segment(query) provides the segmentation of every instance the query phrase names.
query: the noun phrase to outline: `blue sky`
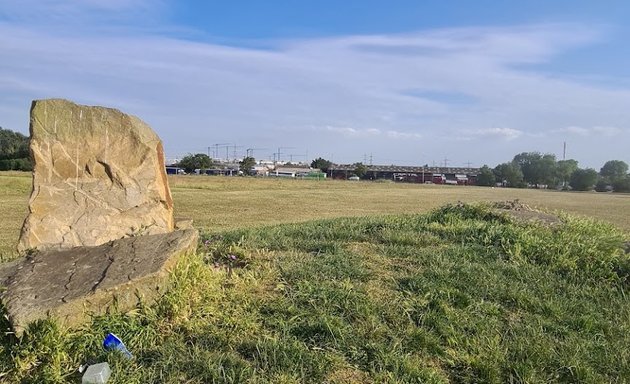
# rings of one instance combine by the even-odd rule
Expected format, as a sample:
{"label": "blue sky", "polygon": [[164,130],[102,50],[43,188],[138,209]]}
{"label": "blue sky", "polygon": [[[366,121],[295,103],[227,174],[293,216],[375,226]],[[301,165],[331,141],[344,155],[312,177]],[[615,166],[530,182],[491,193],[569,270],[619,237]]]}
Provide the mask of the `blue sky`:
{"label": "blue sky", "polygon": [[110,106],[135,115],[149,123],[163,139],[168,159],[209,150],[216,143],[231,143],[230,156],[252,147],[256,158],[271,158],[280,146],[283,160],[310,160],[319,156],[343,163],[371,160],[375,164],[448,164],[453,166],[498,164],[525,150],[562,155],[563,141],[567,141],[567,157],[577,159],[581,166],[598,168],[610,158],[630,162],[630,48],[630,1],[591,1],[287,1],[49,0],[5,0],[0,7],[0,126],[27,133],[30,101],[57,96],[83,104]]}

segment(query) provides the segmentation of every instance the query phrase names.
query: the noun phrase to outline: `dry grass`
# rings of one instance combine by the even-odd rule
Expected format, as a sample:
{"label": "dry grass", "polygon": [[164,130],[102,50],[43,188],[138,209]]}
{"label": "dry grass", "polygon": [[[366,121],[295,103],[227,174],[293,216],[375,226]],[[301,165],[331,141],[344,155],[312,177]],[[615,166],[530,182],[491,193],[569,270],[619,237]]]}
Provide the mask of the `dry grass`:
{"label": "dry grass", "polygon": [[[209,232],[270,224],[307,221],[312,219],[397,213],[421,213],[450,202],[493,201],[519,199],[529,205],[563,210],[577,214],[595,217],[612,223],[630,233],[630,194],[575,193],[533,190],[405,184],[395,184],[391,182],[364,182],[268,179],[228,177],[172,176],[169,180],[175,203],[176,216],[193,218],[196,228]],[[31,182],[30,173],[2,172],[0,176],[0,193],[2,197],[0,229],[0,257],[12,258],[22,222],[26,214]]]}
{"label": "dry grass", "polygon": [[312,219],[397,213],[422,213],[450,202],[495,201],[518,199],[532,206],[563,210],[580,215],[591,216],[610,222],[630,232],[630,194],[608,194],[474,187],[404,184],[388,182],[363,182],[268,179],[213,177],[175,176],[169,179],[175,202],[176,215],[193,218],[197,227],[212,231],[265,224],[308,221]]}
{"label": "dry grass", "polygon": [[0,261],[12,258],[16,255],[16,247],[21,227],[28,211],[28,199],[31,188],[31,174],[24,172],[0,172],[0,194],[1,198],[0,211]]}

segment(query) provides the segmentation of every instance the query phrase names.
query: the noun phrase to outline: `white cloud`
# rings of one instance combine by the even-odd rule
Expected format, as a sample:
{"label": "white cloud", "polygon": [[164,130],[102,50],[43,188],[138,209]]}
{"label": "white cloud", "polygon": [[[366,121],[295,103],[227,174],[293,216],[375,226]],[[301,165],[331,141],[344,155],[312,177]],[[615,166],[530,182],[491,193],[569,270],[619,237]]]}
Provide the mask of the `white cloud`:
{"label": "white cloud", "polygon": [[461,133],[466,137],[493,138],[498,138],[508,140],[513,140],[518,138],[523,135],[523,131],[515,129],[509,128],[502,128],[497,127],[493,128],[488,128],[473,130],[465,130]]}
{"label": "white cloud", "polygon": [[375,137],[378,136],[396,140],[420,139],[423,136],[421,134],[408,132],[403,132],[392,130],[383,131],[375,128],[370,128],[364,129],[347,127],[331,126],[313,128],[316,130],[324,130],[328,132],[339,134],[346,137],[363,138]]}
{"label": "white cloud", "polygon": [[554,130],[553,132],[558,133],[566,133],[583,137],[596,136],[613,137],[621,134],[625,131],[622,129],[617,127],[607,126],[596,126],[588,128],[576,126],[570,126],[568,127],[562,128]]}
{"label": "white cloud", "polygon": [[327,126],[326,125],[325,130],[329,132],[338,133],[348,137],[358,136],[362,134],[362,133],[365,134],[366,132],[365,130],[361,131],[354,128],[348,127],[343,127]]}
{"label": "white cloud", "polygon": [[323,127],[315,127],[315,131],[325,131],[330,133],[339,134],[345,137],[352,138],[363,138],[378,137],[396,140],[413,140],[422,138],[422,134],[411,132],[402,132],[394,130],[388,130],[384,131],[374,128],[359,128],[343,127],[327,125]]}
{"label": "white cloud", "polygon": [[555,130],[554,131],[554,132],[563,133],[567,133],[582,136],[588,136],[591,132],[587,129],[582,127],[576,126],[570,126],[568,127],[562,128]]}
{"label": "white cloud", "polygon": [[[163,139],[169,156],[189,153],[218,142],[231,142],[254,147],[308,147],[311,154],[334,152],[360,157],[366,150],[407,163],[417,162],[418,138],[431,142],[450,139],[494,137],[505,141],[493,154],[476,152],[465,145],[423,146],[425,162],[442,158],[446,149],[461,152],[466,161],[501,162],[524,150],[549,151],[550,141],[540,137],[561,127],[579,137],[582,127],[602,138],[629,133],[614,128],[630,122],[630,89],[614,89],[537,72],[534,67],[519,69],[518,64],[545,63],[567,50],[595,43],[606,36],[597,25],[551,24],[496,28],[455,28],[396,35],[339,36],[326,38],[267,41],[265,50],[177,39],[168,31],[182,26],[162,26],[160,7],[148,11],[150,29],[135,30],[133,18],[154,3],[148,0],[86,1],[45,1],[37,8],[34,0],[4,2],[0,7],[0,113],[0,126],[25,131],[31,98],[66,97],[81,103],[112,106],[134,114],[149,122]],[[336,140],[332,135],[361,138],[361,147],[353,147],[350,141]],[[605,151],[627,153],[615,139]],[[437,98],[408,95],[410,89],[422,94],[448,96]],[[472,102],[451,101],[452,95],[466,95]],[[41,9],[55,16],[48,19],[40,11],[30,14],[23,9]],[[504,127],[468,130],[472,127]],[[99,13],[107,16],[99,23]],[[116,33],[100,33],[105,28]]]}
{"label": "white cloud", "polygon": [[622,129],[616,127],[608,126],[596,126],[592,128],[592,130],[595,134],[600,134],[604,136],[611,137],[616,136],[622,133]]}
{"label": "white cloud", "polygon": [[389,138],[394,139],[401,139],[405,140],[410,139],[421,139],[422,135],[418,133],[401,132],[393,130],[390,130],[386,132],[386,136]]}
{"label": "white cloud", "polygon": [[4,0],[0,8],[0,16],[10,20],[37,20],[46,26],[57,26],[64,23],[74,23],[78,24],[87,20],[94,20],[98,23],[109,22],[112,17],[121,20],[135,16],[141,12],[147,17],[157,15],[166,5],[163,0],[109,0],[105,1],[99,0]]}

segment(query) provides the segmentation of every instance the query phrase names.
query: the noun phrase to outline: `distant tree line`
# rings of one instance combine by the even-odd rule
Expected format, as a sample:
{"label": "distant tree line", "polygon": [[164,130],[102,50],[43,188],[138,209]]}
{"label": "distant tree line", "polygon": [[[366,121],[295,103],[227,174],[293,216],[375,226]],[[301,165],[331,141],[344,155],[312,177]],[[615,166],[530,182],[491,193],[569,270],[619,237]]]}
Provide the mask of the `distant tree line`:
{"label": "distant tree line", "polygon": [[29,153],[29,138],[19,133],[0,127],[0,171],[12,170],[31,171],[32,169],[32,164]]}
{"label": "distant tree line", "polygon": [[515,156],[512,161],[500,164],[493,169],[485,165],[480,169],[476,185],[487,186],[494,186],[498,184],[508,187],[520,188],[524,187],[570,189],[581,191],[595,190],[600,191],[630,192],[630,176],[628,172],[628,164],[619,160],[611,160],[606,162],[599,171],[591,168],[580,169],[576,160],[572,159],[557,161],[554,154],[542,154],[538,152],[524,152]]}
{"label": "distant tree line", "polygon": [[[499,185],[507,187],[520,188],[530,187],[543,188],[571,189],[581,191],[595,190],[599,191],[630,192],[630,179],[628,163],[618,160],[611,160],[606,162],[599,171],[590,168],[580,169],[576,160],[557,160],[554,154],[542,154],[538,152],[524,152],[513,157],[512,161],[503,163],[491,168],[486,165],[480,168],[477,179],[477,185],[484,186],[492,186]],[[32,171],[32,164],[29,154],[29,138],[19,133],[0,127],[0,171],[13,170]],[[176,164],[190,173],[197,169],[209,169],[216,165],[210,157],[204,154],[188,154]],[[334,163],[321,157],[312,161],[311,167],[327,172]],[[253,157],[246,157],[240,163],[240,168],[244,175],[250,174],[252,167],[257,163]],[[361,178],[367,177],[368,167],[361,163],[355,163],[354,174]]]}
{"label": "distant tree line", "polygon": [[[192,173],[196,170],[204,171],[217,166],[214,160],[207,155],[202,153],[195,154],[189,154],[185,156],[178,162],[175,165],[183,169],[187,173]],[[256,164],[256,159],[253,157],[244,157],[239,163],[239,170],[245,175],[253,175],[253,168]]]}
{"label": "distant tree line", "polygon": [[[333,165],[334,164],[330,161],[320,157],[313,160],[310,165],[313,168],[321,169],[320,170],[326,174]],[[352,174],[362,179],[368,178],[368,168],[364,163],[358,162],[353,164],[354,168]]]}

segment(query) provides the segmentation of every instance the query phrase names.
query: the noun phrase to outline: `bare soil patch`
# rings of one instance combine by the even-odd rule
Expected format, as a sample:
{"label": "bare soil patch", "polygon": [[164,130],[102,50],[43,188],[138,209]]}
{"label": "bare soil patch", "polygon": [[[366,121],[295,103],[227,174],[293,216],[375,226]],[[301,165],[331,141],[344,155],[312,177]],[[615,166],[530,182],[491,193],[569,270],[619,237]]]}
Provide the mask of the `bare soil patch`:
{"label": "bare soil patch", "polygon": [[498,211],[506,213],[517,220],[522,221],[536,221],[548,225],[557,225],[562,224],[562,220],[556,215],[545,212],[521,202],[517,199],[510,201],[505,201],[497,202],[491,205]]}

